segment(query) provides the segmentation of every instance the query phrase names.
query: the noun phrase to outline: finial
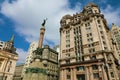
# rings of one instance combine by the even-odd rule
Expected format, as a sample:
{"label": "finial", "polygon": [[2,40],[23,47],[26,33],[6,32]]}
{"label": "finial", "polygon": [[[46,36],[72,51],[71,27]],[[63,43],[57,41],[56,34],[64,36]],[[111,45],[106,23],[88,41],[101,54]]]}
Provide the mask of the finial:
{"label": "finial", "polygon": [[115,25],[113,22],[112,25]]}
{"label": "finial", "polygon": [[45,26],[45,24],[47,20],[47,18],[43,20],[42,26]]}
{"label": "finial", "polygon": [[14,34],[13,34],[9,42],[14,43]]}

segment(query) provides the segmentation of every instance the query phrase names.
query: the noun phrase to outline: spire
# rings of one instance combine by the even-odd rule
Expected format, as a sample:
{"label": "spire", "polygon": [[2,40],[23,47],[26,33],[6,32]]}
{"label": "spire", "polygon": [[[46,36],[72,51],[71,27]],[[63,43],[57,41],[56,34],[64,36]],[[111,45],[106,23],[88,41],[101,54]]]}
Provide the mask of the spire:
{"label": "spire", "polygon": [[9,42],[14,43],[14,36],[13,34]]}

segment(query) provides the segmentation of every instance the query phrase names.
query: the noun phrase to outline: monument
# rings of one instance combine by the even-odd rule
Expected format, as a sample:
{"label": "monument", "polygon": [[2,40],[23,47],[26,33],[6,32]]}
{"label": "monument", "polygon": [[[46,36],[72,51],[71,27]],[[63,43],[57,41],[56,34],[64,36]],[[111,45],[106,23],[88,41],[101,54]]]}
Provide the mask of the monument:
{"label": "monument", "polygon": [[27,67],[25,74],[23,78],[23,80],[49,80],[47,79],[53,80],[57,80],[58,78],[58,53],[52,49],[50,49],[48,45],[46,45],[42,48],[43,41],[45,32],[45,24],[47,19],[44,19],[43,23],[41,24],[40,33],[40,37],[38,47],[34,52],[33,50],[34,58],[34,59],[31,63],[29,67],[28,69]]}

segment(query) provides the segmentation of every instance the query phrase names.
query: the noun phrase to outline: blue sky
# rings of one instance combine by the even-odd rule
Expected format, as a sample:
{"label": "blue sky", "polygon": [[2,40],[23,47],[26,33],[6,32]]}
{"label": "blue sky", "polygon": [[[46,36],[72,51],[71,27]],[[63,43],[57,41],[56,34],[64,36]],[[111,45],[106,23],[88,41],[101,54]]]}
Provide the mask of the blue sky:
{"label": "blue sky", "polygon": [[0,40],[4,41],[8,41],[12,35],[13,33],[15,36],[15,44],[14,44],[17,49],[18,55],[19,53],[19,58],[18,63],[23,63],[25,60],[26,55],[29,45],[32,41],[38,41],[39,39],[39,29],[44,18],[48,17],[48,20],[46,24],[46,32],[44,42],[44,44],[47,44],[51,46],[52,47],[55,45],[59,44],[59,37],[60,19],[66,14],[71,14],[71,15],[81,11],[85,5],[86,5],[90,2],[94,2],[98,4],[100,8],[102,13],[104,14],[106,19],[107,19],[109,26],[110,27],[112,23],[114,23],[118,25],[120,25],[119,20],[120,22],[120,4],[118,0],[0,0]]}

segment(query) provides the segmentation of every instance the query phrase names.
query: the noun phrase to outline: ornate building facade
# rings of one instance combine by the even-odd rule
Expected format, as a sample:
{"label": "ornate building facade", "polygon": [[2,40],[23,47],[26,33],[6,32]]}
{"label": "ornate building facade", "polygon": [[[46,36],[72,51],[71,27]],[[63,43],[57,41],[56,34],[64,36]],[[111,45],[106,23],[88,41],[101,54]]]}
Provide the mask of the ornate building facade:
{"label": "ornate building facade", "polygon": [[4,43],[4,47],[3,45],[0,51],[0,80],[12,80],[14,75],[15,68],[16,64],[16,62],[18,59],[18,55],[15,51],[17,50],[14,48],[14,36],[12,36],[11,40],[7,42],[4,42],[2,40],[2,45]]}
{"label": "ornate building facade", "polygon": [[118,60],[114,54],[115,52],[112,40],[111,33],[106,20],[103,14],[101,14],[100,8],[94,3],[90,3],[83,8],[82,12],[74,14],[73,16],[69,15],[66,15],[62,17],[60,24],[61,24],[60,33],[60,51],[61,55],[60,62],[60,80],[117,80],[119,79],[118,74],[118,70],[116,66],[119,66],[114,62]]}
{"label": "ornate building facade", "polygon": [[[119,26],[118,26],[113,23],[112,26],[111,30],[112,36],[112,38],[114,42],[114,47],[116,55],[115,53],[115,55],[118,60],[118,66],[120,63],[120,30]],[[119,77],[120,79],[120,66],[118,67],[119,71],[118,69]]]}

